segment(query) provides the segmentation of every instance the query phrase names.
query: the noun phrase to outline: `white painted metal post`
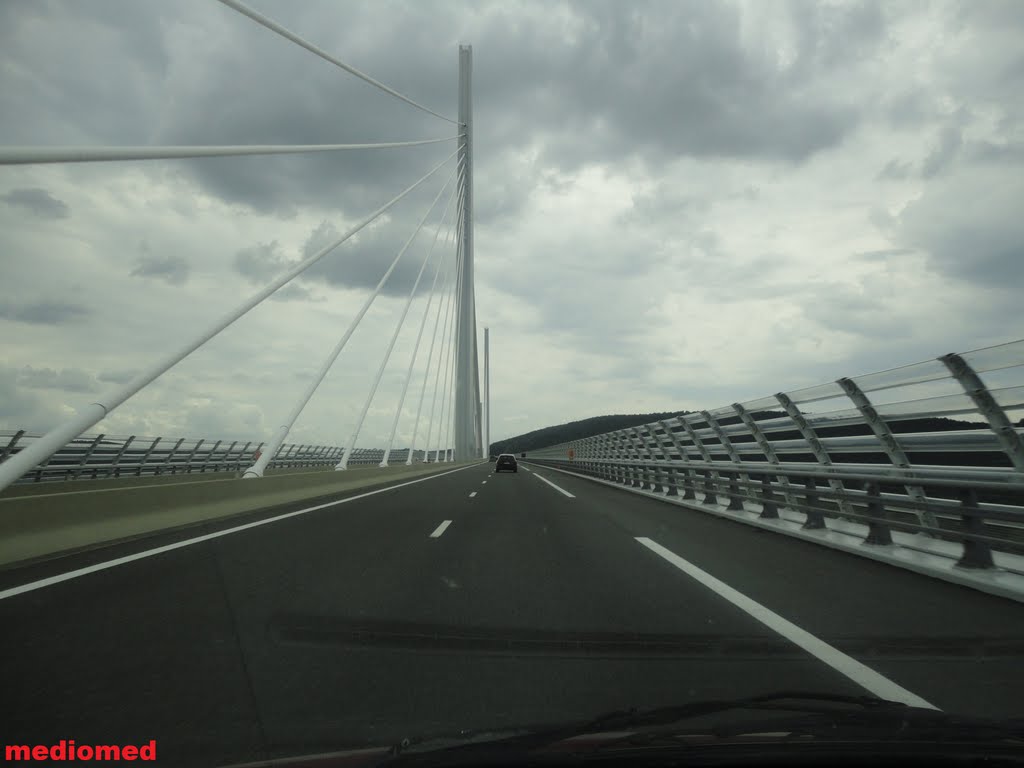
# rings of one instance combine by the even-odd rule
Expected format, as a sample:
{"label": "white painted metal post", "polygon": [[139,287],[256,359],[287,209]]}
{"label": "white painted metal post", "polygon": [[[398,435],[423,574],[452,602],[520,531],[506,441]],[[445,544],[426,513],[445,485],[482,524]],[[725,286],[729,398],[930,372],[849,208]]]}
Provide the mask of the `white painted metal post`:
{"label": "white painted metal post", "polygon": [[459,143],[459,156],[463,163],[463,214],[461,236],[463,256],[460,275],[458,300],[455,377],[454,460],[463,461],[479,455],[481,449],[479,373],[477,357],[473,257],[473,221],[472,98],[471,82],[472,68],[472,46],[459,46],[459,124],[461,136]]}
{"label": "white painted metal post", "polygon": [[485,327],[484,332],[484,406],[485,412],[483,449],[482,450],[482,459],[489,459],[490,443],[490,403],[489,378],[489,328]]}

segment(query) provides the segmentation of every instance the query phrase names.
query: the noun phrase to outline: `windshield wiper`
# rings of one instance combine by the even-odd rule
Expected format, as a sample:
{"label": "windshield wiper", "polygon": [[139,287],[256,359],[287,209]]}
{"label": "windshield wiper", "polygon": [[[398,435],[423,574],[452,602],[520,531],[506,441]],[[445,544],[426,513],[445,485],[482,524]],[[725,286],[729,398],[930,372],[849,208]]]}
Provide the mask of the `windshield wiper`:
{"label": "windshield wiper", "polygon": [[785,691],[770,694],[730,700],[709,700],[642,710],[637,709],[617,710],[600,715],[580,726],[580,733],[615,730],[671,723],[715,713],[736,710],[779,710],[812,714],[827,714],[847,712],[854,708],[866,711],[900,713],[904,712],[927,713],[936,713],[936,710],[912,707],[902,703],[865,695],[858,696],[799,691]]}
{"label": "windshield wiper", "polygon": [[[731,700],[710,700],[646,709],[615,710],[582,722],[561,725],[470,731],[447,737],[405,741],[393,749],[394,761],[410,756],[418,766],[421,758],[433,753],[465,753],[463,757],[513,753],[522,755],[561,741],[585,735],[624,731],[622,738],[602,741],[601,749],[650,744],[666,740],[681,746],[689,743],[686,738],[697,733],[723,740],[743,735],[768,731],[784,735],[826,737],[850,736],[855,741],[910,739],[936,742],[967,741],[978,743],[1024,744],[1024,724],[1016,720],[1005,722],[951,715],[932,709],[916,707],[867,695],[860,696],[799,691],[787,691]],[[791,716],[735,720],[702,725],[690,732],[662,727],[718,713],[751,711],[787,713]]]}

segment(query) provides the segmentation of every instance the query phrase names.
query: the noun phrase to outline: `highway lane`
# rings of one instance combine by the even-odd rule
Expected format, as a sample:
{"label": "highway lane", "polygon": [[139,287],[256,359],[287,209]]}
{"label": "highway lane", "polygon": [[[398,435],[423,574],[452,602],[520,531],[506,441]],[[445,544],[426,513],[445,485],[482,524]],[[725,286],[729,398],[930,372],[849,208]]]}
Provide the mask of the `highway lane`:
{"label": "highway lane", "polygon": [[[646,537],[903,687],[944,709],[1019,716],[1024,612],[1018,604],[536,467],[554,487],[527,472],[492,474],[493,464],[483,464],[331,507],[215,538],[0,601],[0,670],[15,692],[13,713],[6,717],[8,738],[45,742],[66,738],[103,743],[157,739],[164,762],[225,761],[400,739],[425,733],[586,717],[608,709],[801,689],[857,694],[864,689],[637,541]],[[987,656],[969,651],[980,639],[988,642]],[[25,578],[43,576],[38,565]]]}
{"label": "highway lane", "polygon": [[[537,468],[580,497],[593,515],[608,518],[630,535],[648,536],[839,649],[867,663],[944,710],[1000,717],[1022,716],[1021,695],[1024,690],[1024,608],[1018,603],[823,547],[805,546],[805,542],[627,492],[616,492],[602,484],[551,469]],[[729,550],[717,546],[728,541]]]}

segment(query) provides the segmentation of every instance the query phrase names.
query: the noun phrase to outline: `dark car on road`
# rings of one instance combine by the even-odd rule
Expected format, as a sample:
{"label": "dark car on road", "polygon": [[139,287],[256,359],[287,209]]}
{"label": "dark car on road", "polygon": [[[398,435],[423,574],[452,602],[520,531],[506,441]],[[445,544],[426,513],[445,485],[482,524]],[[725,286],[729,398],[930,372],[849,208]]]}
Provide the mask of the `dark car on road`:
{"label": "dark car on road", "polygon": [[495,473],[499,472],[503,470],[509,470],[514,472],[518,472],[518,464],[514,455],[510,454],[502,454],[498,456],[495,467]]}

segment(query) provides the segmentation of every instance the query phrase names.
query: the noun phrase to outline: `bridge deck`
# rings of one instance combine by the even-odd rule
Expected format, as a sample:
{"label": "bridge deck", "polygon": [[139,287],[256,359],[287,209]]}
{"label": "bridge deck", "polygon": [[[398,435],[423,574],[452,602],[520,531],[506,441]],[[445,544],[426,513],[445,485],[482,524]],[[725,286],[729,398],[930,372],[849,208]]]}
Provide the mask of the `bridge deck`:
{"label": "bridge deck", "polygon": [[[7,731],[23,741],[138,742],[155,738],[166,764],[251,759],[265,754],[307,752],[453,730],[582,718],[605,710],[792,690],[864,694],[862,683],[837,669],[836,660],[849,656],[890,682],[946,711],[1009,717],[1019,715],[1020,690],[1024,690],[1024,605],[887,566],[524,464],[517,474],[492,475],[493,465],[483,463],[368,496],[349,490],[349,502],[216,537],[0,599],[0,672],[17,707],[6,718]],[[828,645],[835,653],[816,658],[638,540],[650,540]],[[188,539],[196,532],[167,534],[0,574],[0,590]],[[297,503],[253,515],[253,520],[303,508]],[[209,524],[209,533],[237,522]]]}

